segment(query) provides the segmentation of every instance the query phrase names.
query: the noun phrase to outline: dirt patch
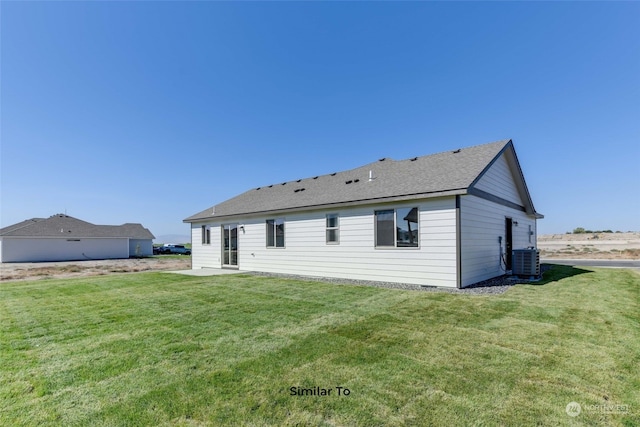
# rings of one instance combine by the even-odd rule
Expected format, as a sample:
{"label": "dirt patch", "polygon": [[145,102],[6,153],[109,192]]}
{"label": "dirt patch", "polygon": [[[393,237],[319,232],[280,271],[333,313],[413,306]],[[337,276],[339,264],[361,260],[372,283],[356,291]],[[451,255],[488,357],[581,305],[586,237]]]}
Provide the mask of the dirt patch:
{"label": "dirt patch", "polygon": [[4,281],[23,280],[34,280],[46,278],[62,278],[104,275],[112,273],[123,273],[149,271],[184,270],[191,268],[191,257],[159,256],[154,257],[134,259],[96,260],[59,262],[19,263],[0,263],[0,280]]}
{"label": "dirt patch", "polygon": [[571,259],[614,259],[635,260],[640,259],[640,232],[631,232],[629,233],[594,233],[572,234],[562,234],[544,235],[538,236],[538,246],[542,258]]}

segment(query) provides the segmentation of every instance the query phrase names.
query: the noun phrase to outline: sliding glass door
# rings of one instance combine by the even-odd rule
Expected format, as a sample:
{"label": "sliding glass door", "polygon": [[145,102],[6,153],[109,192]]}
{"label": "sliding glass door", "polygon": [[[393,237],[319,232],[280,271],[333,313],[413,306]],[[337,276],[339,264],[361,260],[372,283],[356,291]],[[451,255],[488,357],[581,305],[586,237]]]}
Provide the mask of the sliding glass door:
{"label": "sliding glass door", "polygon": [[238,267],[238,224],[229,224],[227,225],[223,225],[223,241],[222,254],[223,266],[232,267]]}

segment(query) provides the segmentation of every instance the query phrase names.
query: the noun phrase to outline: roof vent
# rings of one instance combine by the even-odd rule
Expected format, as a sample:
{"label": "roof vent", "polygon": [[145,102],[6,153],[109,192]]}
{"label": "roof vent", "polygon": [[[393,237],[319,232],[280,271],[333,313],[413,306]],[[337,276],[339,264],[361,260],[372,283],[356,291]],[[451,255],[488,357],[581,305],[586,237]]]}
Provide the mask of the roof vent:
{"label": "roof vent", "polygon": [[458,150],[454,150],[453,153],[455,154],[460,153],[461,149],[456,149]]}

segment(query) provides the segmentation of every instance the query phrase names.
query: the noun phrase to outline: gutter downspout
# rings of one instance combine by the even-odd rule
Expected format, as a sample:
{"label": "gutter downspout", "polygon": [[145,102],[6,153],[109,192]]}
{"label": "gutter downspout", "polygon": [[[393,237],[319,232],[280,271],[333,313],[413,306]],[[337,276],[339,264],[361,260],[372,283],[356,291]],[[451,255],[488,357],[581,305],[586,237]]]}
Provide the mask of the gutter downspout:
{"label": "gutter downspout", "polygon": [[456,195],[456,211],[455,209],[456,215],[456,286],[458,289],[462,288],[462,262],[461,257],[462,253],[461,222],[461,202],[460,195]]}

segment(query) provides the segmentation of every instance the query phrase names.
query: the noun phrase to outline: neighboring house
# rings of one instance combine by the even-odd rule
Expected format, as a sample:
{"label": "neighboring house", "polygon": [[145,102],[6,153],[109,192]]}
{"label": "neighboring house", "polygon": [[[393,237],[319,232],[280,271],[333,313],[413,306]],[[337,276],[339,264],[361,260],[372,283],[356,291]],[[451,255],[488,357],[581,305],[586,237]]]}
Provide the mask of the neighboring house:
{"label": "neighboring house", "polygon": [[62,214],[57,214],[47,218],[34,218],[0,229],[0,262],[25,262],[128,258],[132,256],[145,256],[153,254],[152,233],[140,224],[129,223],[117,226],[105,225],[96,225]]}
{"label": "neighboring house", "polygon": [[236,268],[241,270],[405,283],[446,287],[465,287],[480,281],[502,275],[511,268],[511,249],[536,247],[536,220],[543,217],[535,211],[511,139],[492,143],[399,161],[384,159],[351,170],[255,188],[185,219],[192,229],[192,268]]}

